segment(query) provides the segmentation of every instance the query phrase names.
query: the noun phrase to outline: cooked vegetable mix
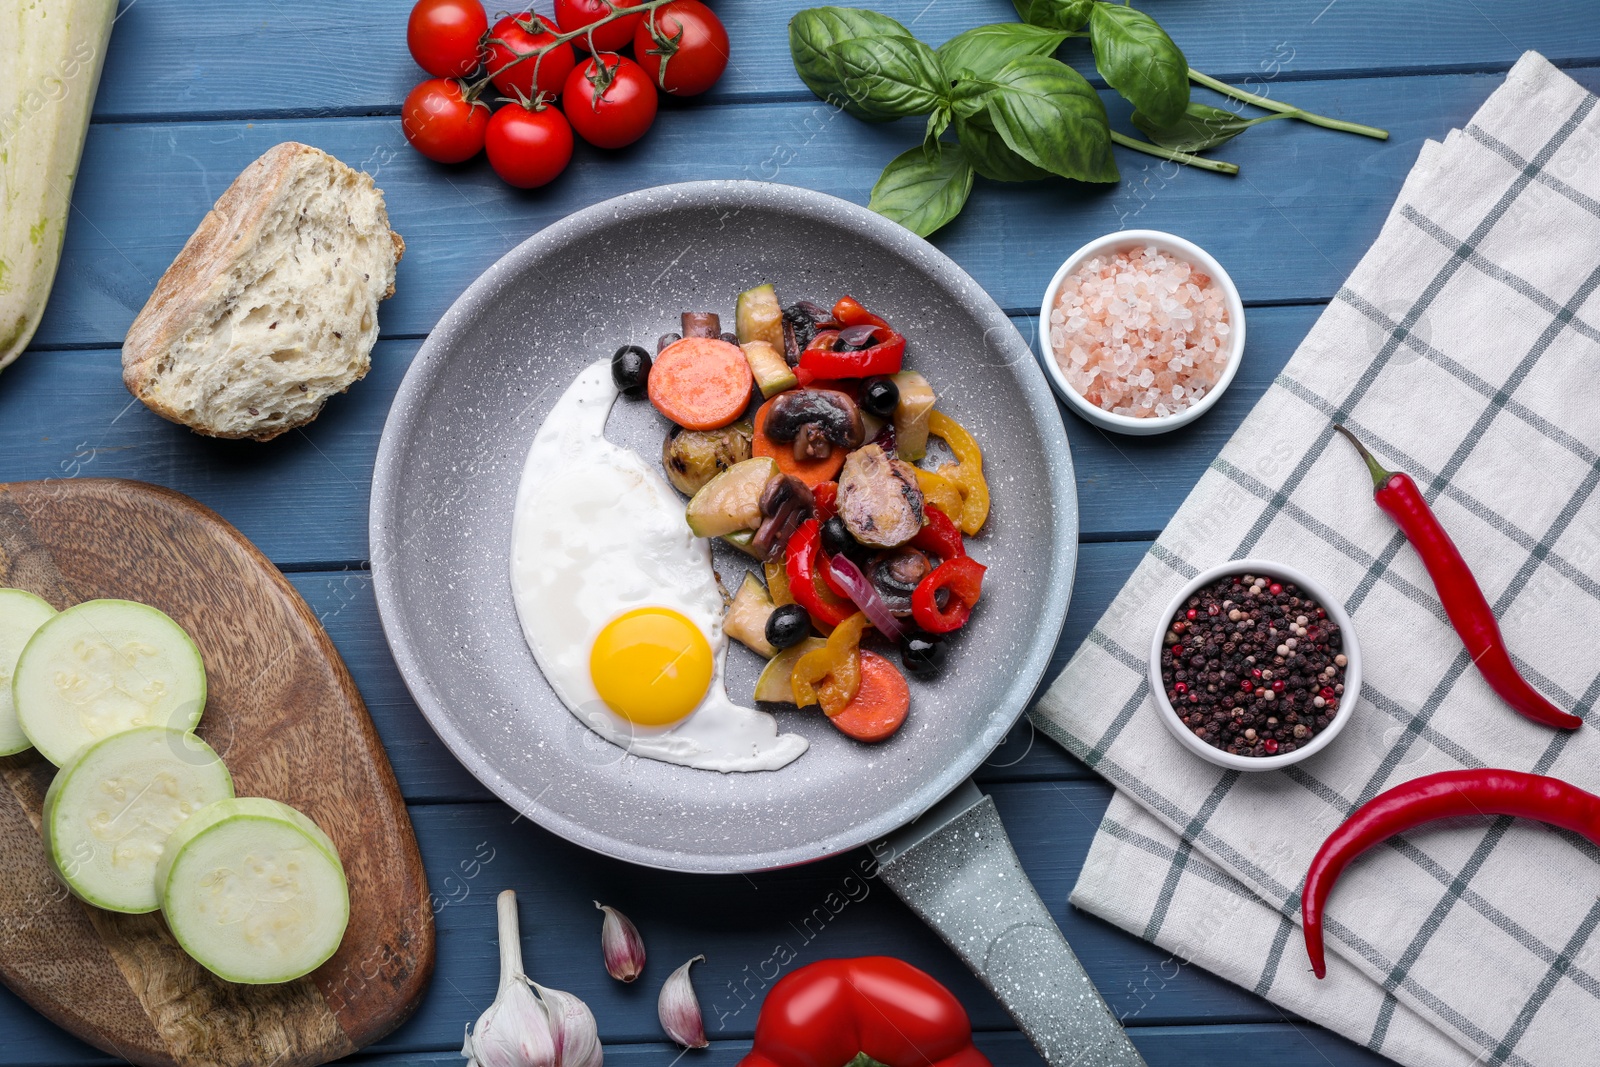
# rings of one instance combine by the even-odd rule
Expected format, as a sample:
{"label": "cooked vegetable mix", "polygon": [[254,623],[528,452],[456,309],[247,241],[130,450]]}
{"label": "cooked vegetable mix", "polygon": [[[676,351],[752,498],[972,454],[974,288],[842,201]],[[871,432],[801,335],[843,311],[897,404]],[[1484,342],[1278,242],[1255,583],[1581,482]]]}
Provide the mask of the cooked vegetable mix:
{"label": "cooked vegetable mix", "polygon": [[[828,306],[803,299],[784,304],[774,286],[763,282],[736,295],[730,335],[720,312],[685,310],[658,342],[655,360],[631,342],[618,349],[612,363],[614,382],[624,395],[638,396],[641,383],[657,411],[670,420],[661,457],[669,482],[687,496],[686,525],[694,536],[719,539],[762,562],[761,573],[747,572],[724,611],[724,633],[769,660],[756,685],[756,701],[820,708],[848,736],[867,743],[885,740],[906,720],[912,689],[893,660],[863,646],[863,640],[898,646],[905,672],[927,683],[938,676],[948,655],[946,636],[964,628],[980,600],[985,568],[967,555],[964,537],[979,534],[988,520],[989,496],[980,444],[965,427],[937,407],[938,399],[926,376],[905,366],[908,341],[891,323],[847,294]],[[941,439],[948,459],[935,467],[928,454],[929,436]]]}

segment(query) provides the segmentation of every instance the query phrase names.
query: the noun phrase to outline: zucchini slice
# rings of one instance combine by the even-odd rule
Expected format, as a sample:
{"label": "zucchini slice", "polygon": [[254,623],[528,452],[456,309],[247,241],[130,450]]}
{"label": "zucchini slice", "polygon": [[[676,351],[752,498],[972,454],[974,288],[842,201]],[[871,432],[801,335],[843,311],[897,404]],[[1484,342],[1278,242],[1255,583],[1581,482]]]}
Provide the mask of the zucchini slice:
{"label": "zucchini slice", "polygon": [[55,609],[40,597],[21,589],[0,588],[0,756],[13,755],[31,747],[31,743],[18,725],[12,691],[12,676],[24,646],[41,625],[56,614]]}
{"label": "zucchini slice", "polygon": [[44,801],[42,826],[47,856],[61,881],[79,898],[107,910],[136,914],[156,911],[160,905],[156,884],[156,870],[170,835],[191,815],[210,804],[235,796],[232,778],[218,754],[192,733],[160,727],[146,727],[111,736],[87,746],[55,776]]}
{"label": "zucchini slice", "polygon": [[287,805],[266,798],[221,799],[188,818],[168,840],[156,874],[163,915],[176,940],[191,957],[223,980],[247,985],[289,982],[310,973],[336,953],[349,921],[349,890],[341,860],[331,839],[310,819]]}
{"label": "zucchini slice", "polygon": [[21,729],[36,748],[57,767],[64,766],[84,745],[141,726],[160,726],[191,731],[200,719],[206,697],[205,669],[197,646],[177,623],[154,607],[126,600],[90,600],[61,612],[40,626],[21,653],[13,679],[15,709]]}

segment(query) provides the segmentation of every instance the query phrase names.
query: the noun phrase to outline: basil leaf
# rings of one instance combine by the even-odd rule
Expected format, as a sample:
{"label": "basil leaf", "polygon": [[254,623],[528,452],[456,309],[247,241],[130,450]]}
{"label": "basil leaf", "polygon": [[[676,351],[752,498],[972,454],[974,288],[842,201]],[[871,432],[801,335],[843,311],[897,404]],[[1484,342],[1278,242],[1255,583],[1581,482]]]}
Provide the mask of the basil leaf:
{"label": "basil leaf", "polygon": [[1066,38],[1066,32],[1020,23],[1001,23],[973,28],[958,35],[939,47],[936,52],[942,69],[948,79],[953,80],[963,76],[990,78],[1011,59],[1026,55],[1051,55]]}
{"label": "basil leaf", "polygon": [[1096,3],[1090,19],[1090,31],[1097,69],[1106,82],[1158,125],[1176,123],[1183,115],[1189,100],[1188,64],[1181,50],[1151,17],[1133,8],[1111,3]]}
{"label": "basil leaf", "polygon": [[933,142],[934,152],[928,154],[922,145],[903,153],[888,164],[872,190],[869,208],[925,237],[949,222],[960,212],[970,193],[973,182],[973,167],[959,144]]}
{"label": "basil leaf", "polygon": [[840,106],[850,114],[871,121],[871,117],[848,100],[828,49],[838,42],[862,37],[885,36],[911,37],[910,31],[894,20],[871,11],[837,7],[818,7],[799,11],[789,22],[789,43],[796,71],[801,79],[818,97]]}
{"label": "basil leaf", "polygon": [[1291,117],[1293,113],[1275,113],[1253,118],[1245,118],[1230,111],[1191,101],[1183,115],[1175,122],[1164,125],[1154,122],[1142,112],[1136,110],[1131,117],[1132,123],[1154,143],[1163,147],[1190,153],[1198,153],[1221,145],[1254,125],[1276,119]]}
{"label": "basil leaf", "polygon": [[1043,27],[1068,31],[1079,31],[1090,18],[1091,8],[1095,6],[1095,0],[1013,0],[1013,5],[1024,22]]}
{"label": "basil leaf", "polygon": [[1111,152],[1110,131],[1102,101],[1078,72],[1055,59],[1034,56],[1012,60],[995,76],[995,88],[988,98],[987,109],[994,126],[1009,148],[1031,163],[1060,176],[1088,181],[1113,182],[1120,178]]}
{"label": "basil leaf", "polygon": [[929,115],[924,137],[925,144],[931,146],[937,143],[940,137],[950,124],[952,117],[952,113],[949,107],[942,105]]}
{"label": "basil leaf", "polygon": [[839,42],[828,49],[845,97],[873,121],[885,121],[931,112],[944,103],[948,95],[945,80],[933,50],[913,37],[861,37]]}
{"label": "basil leaf", "polygon": [[1012,182],[1038,180],[1049,176],[1049,172],[1037,167],[1012,151],[999,134],[990,120],[986,110],[981,110],[969,117],[958,117],[955,124],[957,135],[963,148],[978,174],[992,180]]}

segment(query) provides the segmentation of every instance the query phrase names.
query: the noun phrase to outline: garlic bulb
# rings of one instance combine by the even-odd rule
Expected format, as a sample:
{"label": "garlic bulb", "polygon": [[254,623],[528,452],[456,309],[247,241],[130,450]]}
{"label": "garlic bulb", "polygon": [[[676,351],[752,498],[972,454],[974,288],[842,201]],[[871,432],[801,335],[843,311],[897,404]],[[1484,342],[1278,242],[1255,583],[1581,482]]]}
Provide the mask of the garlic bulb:
{"label": "garlic bulb", "polygon": [[705,1035],[702,1012],[689,975],[690,968],[694,963],[705,961],[703,954],[692,958],[672,973],[662,987],[658,1000],[658,1015],[662,1026],[669,1037],[685,1048],[705,1048],[709,1043]]}
{"label": "garlic bulb", "polygon": [[475,1030],[467,1029],[462,1053],[470,1067],[601,1067],[603,1055],[594,1016],[581,1000],[565,992],[548,989],[530,982],[524,975],[515,892],[506,889],[497,900],[500,959],[500,982],[495,1002],[479,1017]]}
{"label": "garlic bulb", "polygon": [[624,982],[633,982],[644,969],[646,958],[644,944],[637,928],[625,915],[611,907],[595,902],[595,906],[605,913],[601,935],[601,945],[605,967],[612,977]]}

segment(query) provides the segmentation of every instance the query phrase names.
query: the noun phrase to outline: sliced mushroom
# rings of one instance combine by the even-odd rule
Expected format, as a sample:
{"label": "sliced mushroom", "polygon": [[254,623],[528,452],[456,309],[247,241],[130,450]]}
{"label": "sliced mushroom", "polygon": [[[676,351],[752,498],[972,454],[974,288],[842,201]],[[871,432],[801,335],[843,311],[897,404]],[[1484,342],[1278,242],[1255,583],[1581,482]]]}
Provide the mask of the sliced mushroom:
{"label": "sliced mushroom", "polygon": [[751,543],[752,552],[764,558],[772,558],[785,546],[796,528],[813,514],[815,505],[813,493],[800,479],[791,475],[776,474],[767,482],[760,499],[760,510],[763,520]]}
{"label": "sliced mushroom", "polygon": [[905,462],[892,458],[878,445],[870,444],[851,453],[846,459],[839,479],[838,502],[839,514],[848,529],[858,542],[872,547],[891,548],[906,543],[921,529],[924,519],[923,498],[915,476],[915,469]]}
{"label": "sliced mushroom", "polygon": [[933,568],[934,564],[925,553],[915,548],[903,547],[874,557],[868,564],[867,575],[890,611],[898,617],[911,614],[911,597],[917,586]]}
{"label": "sliced mushroom", "polygon": [[772,400],[764,425],[764,433],[775,442],[793,442],[797,460],[826,459],[835,447],[853,449],[862,443],[865,431],[860,411],[854,400],[843,393],[821,389],[797,389],[782,393]]}
{"label": "sliced mushroom", "polygon": [[786,356],[791,365],[798,363],[799,354],[810,342],[818,330],[820,324],[831,320],[831,311],[809,301],[801,300],[784,309],[782,314],[785,340]]}
{"label": "sliced mushroom", "polygon": [[719,338],[722,333],[719,314],[709,312],[686,312],[681,313],[681,332],[683,337]]}

